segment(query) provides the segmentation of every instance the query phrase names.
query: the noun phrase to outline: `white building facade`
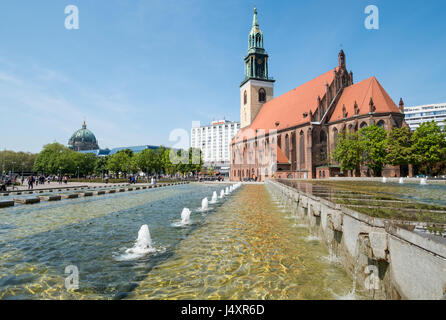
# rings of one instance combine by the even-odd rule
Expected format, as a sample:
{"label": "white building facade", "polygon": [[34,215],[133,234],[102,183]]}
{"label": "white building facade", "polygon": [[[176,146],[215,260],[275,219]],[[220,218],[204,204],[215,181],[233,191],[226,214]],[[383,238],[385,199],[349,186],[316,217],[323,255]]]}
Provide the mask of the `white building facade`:
{"label": "white building facade", "polygon": [[444,128],[446,119],[446,103],[439,104],[433,104],[417,106],[409,107],[404,107],[405,120],[409,126],[412,131],[417,129],[421,123],[425,122],[434,121],[442,128]]}
{"label": "white building facade", "polygon": [[233,122],[225,120],[221,120],[217,121],[213,121],[210,125],[202,126],[196,125],[191,128],[191,147],[201,149],[205,167],[209,167],[212,166],[223,173],[229,172],[230,163],[231,159],[230,146],[232,139],[240,129],[240,122]]}

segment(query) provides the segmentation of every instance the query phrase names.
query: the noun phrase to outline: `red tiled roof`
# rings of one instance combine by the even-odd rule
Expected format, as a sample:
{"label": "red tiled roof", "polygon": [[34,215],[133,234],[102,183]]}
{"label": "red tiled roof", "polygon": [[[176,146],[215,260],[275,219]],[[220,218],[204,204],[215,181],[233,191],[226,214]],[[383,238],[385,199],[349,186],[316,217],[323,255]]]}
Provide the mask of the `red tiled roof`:
{"label": "red tiled roof", "polygon": [[[310,110],[314,114],[318,106],[317,101],[318,96],[323,97],[325,93],[325,83],[331,84],[334,79],[334,72],[335,68],[304,84],[284,94],[265,103],[261,108],[258,114],[250,126],[241,129],[231,142],[242,142],[242,139],[251,139],[257,134],[257,130],[267,133],[272,129],[279,130],[301,124],[310,122],[310,115],[304,118],[303,113],[309,113]],[[370,111],[370,98],[372,98],[375,106],[375,113],[400,112],[397,106],[375,77],[371,77],[358,83],[345,88],[328,122],[332,122],[343,119],[343,106],[345,106],[348,118],[355,115],[354,105],[356,100],[359,111],[359,115],[368,114]]]}
{"label": "red tiled roof", "polygon": [[[265,103],[261,108],[251,125],[239,131],[233,141],[241,141],[242,138],[253,138],[257,129],[264,129],[267,133],[269,128],[278,130],[311,121],[309,115],[305,118],[303,116],[304,112],[309,113],[310,109],[313,114],[317,108],[317,99],[319,95],[322,98],[325,93],[325,83],[331,84],[334,79],[334,71],[339,68],[335,68],[292,90],[284,94]],[[250,127],[251,131],[247,130]]]}
{"label": "red tiled roof", "polygon": [[329,121],[332,122],[343,119],[343,106],[345,105],[348,119],[349,118],[355,115],[354,105],[356,100],[359,110],[359,115],[369,114],[370,110],[370,99],[372,97],[375,108],[375,113],[396,112],[400,112],[400,110],[375,77],[370,77],[370,78],[345,88]]}

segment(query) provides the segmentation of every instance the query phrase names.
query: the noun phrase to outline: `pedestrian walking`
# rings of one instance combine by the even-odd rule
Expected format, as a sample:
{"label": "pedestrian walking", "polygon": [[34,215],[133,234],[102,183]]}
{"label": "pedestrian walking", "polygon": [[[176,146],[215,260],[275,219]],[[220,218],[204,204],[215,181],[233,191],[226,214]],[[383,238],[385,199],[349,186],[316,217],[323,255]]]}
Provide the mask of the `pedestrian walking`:
{"label": "pedestrian walking", "polygon": [[28,189],[33,189],[33,177],[34,176],[30,175],[27,180],[28,180]]}

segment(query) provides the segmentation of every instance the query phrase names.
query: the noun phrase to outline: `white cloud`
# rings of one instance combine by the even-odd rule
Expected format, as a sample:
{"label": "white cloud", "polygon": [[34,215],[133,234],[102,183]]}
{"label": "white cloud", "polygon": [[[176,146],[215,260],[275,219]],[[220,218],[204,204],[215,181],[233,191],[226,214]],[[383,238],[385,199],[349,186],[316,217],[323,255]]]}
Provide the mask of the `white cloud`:
{"label": "white cloud", "polygon": [[22,81],[19,79],[18,79],[15,77],[3,72],[0,72],[0,82],[6,82],[7,84],[20,85],[22,84]]}
{"label": "white cloud", "polygon": [[[19,73],[24,71],[15,69],[7,72],[0,72],[0,114],[15,121],[4,122],[0,129],[0,136],[6,139],[7,147],[14,150],[30,150],[37,153],[43,145],[50,142],[55,138],[60,143],[66,143],[73,132],[80,127],[85,118],[90,129],[96,134],[101,147],[111,147],[125,145],[134,140],[135,134],[131,129],[142,130],[140,126],[135,125],[130,128],[122,123],[134,113],[138,111],[126,97],[123,93],[107,94],[100,94],[82,86],[60,72],[39,66],[28,68],[33,72],[27,76]],[[27,145],[23,145],[23,139],[14,133],[25,130],[30,129]],[[59,89],[62,81],[69,88]],[[33,131],[39,134],[33,135]],[[4,141],[0,142],[5,145]]]}

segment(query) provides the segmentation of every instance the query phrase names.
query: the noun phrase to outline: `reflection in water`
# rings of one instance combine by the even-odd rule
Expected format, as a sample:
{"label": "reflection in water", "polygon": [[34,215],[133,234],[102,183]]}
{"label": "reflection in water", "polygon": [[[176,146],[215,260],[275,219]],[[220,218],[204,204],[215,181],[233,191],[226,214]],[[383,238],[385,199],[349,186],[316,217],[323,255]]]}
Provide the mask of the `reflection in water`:
{"label": "reflection in water", "polygon": [[446,224],[446,184],[434,184],[422,185],[410,183],[385,183],[369,181],[349,181],[345,180],[333,181],[322,181],[314,180],[310,182],[293,180],[280,180],[280,182],[303,192],[308,193],[351,208],[356,211],[378,218],[403,220],[410,221],[419,221]]}

